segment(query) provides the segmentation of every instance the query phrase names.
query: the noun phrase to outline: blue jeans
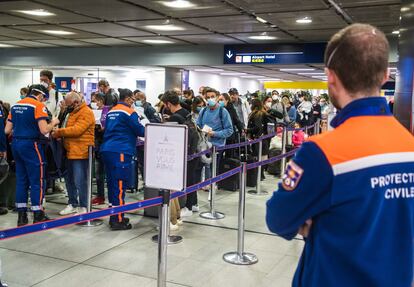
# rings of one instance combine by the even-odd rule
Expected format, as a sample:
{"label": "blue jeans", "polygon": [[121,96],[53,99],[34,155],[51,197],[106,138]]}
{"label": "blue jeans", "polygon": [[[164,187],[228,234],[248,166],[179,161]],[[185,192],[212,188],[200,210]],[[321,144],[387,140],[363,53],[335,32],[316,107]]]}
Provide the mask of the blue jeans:
{"label": "blue jeans", "polygon": [[75,207],[87,207],[87,183],[88,163],[88,159],[81,159],[71,160],[69,159],[67,163],[67,175],[65,178],[66,186],[68,193],[69,199],[68,203]]}

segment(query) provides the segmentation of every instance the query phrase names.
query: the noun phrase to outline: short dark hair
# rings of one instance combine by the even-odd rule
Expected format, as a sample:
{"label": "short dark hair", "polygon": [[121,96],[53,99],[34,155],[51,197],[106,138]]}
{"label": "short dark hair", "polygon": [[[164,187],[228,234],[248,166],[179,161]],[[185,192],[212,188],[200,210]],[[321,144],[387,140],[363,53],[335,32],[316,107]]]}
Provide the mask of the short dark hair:
{"label": "short dark hair", "polygon": [[92,96],[94,97],[96,101],[104,102],[105,100],[105,95],[102,93],[98,93],[94,92],[96,93]]}
{"label": "short dark hair", "polygon": [[136,90],[135,89],[133,93],[134,95],[141,92],[139,89],[137,89]]}
{"label": "short dark hair", "polygon": [[203,92],[204,92],[204,96],[205,95],[208,93],[215,93],[216,95],[216,97],[219,93],[218,91],[213,88],[209,87],[206,87]]}
{"label": "short dark hair", "polygon": [[237,94],[238,96],[239,93],[237,89],[235,88],[231,88],[228,92],[229,95],[233,95]]}
{"label": "short dark hair", "polygon": [[223,93],[221,94],[225,99],[226,101],[230,102],[231,100],[231,99],[228,93]]}
{"label": "short dark hair", "polygon": [[380,89],[383,80],[388,67],[389,47],[388,41],[382,31],[375,27],[367,24],[353,24],[337,32],[330,40],[325,51],[325,65],[328,69],[333,70],[341,81],[345,89],[350,93],[363,92],[370,92],[374,89]]}
{"label": "short dark hair", "polygon": [[26,96],[28,94],[29,90],[27,87],[24,87],[20,89],[20,92],[23,92]]}
{"label": "short dark hair", "polygon": [[133,94],[131,90],[127,89],[123,89],[119,88],[118,91],[119,93],[119,97],[121,101],[122,101],[130,97],[133,97]]}
{"label": "short dark hair", "polygon": [[183,95],[192,95],[190,96],[194,97],[194,93],[193,90],[189,89],[183,91]]}
{"label": "short dark hair", "polygon": [[109,82],[106,80],[103,79],[98,82],[98,87],[101,86],[109,87],[107,86],[109,86]]}
{"label": "short dark hair", "polygon": [[161,101],[165,103],[165,104],[170,103],[175,106],[179,104],[180,100],[177,92],[173,90],[167,90],[163,95],[161,99]]}
{"label": "short dark hair", "polygon": [[49,70],[44,70],[40,71],[40,76],[45,76],[51,81],[53,78],[53,72]]}
{"label": "short dark hair", "polygon": [[202,103],[204,107],[205,106],[205,102],[203,98],[200,96],[196,96],[198,97],[195,97],[192,103],[192,104],[191,108],[193,112],[196,112],[197,111],[197,107]]}

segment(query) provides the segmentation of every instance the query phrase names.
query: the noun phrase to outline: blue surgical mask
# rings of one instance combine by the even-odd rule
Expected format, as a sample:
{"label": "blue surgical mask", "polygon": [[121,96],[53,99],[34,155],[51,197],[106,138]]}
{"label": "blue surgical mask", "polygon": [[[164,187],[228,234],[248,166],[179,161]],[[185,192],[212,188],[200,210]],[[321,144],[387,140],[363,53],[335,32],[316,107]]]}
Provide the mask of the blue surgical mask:
{"label": "blue surgical mask", "polygon": [[196,109],[199,114],[203,108],[204,107],[198,106]]}
{"label": "blue surgical mask", "polygon": [[220,107],[224,107],[225,105],[224,101],[219,101],[219,105]]}
{"label": "blue surgical mask", "polygon": [[142,107],[142,101],[141,100],[137,100],[136,102],[135,100],[135,106],[140,107]]}
{"label": "blue surgical mask", "polygon": [[217,103],[215,99],[211,98],[209,99],[208,99],[207,103],[209,107],[214,107],[216,104]]}
{"label": "blue surgical mask", "polygon": [[23,99],[27,96],[24,95],[20,95],[20,99]]}

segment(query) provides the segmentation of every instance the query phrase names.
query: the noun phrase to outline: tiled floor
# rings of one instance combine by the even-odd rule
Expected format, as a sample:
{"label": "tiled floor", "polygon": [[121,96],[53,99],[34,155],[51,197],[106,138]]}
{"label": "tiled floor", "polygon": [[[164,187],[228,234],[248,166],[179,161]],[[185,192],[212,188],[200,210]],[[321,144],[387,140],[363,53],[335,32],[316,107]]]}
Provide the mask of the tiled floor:
{"label": "tiled floor", "polygon": [[[53,286],[88,286],[92,287],[113,286],[136,286],[149,287],[156,286],[157,260],[157,245],[150,240],[156,232],[157,220],[143,217],[138,213],[129,215],[134,227],[130,231],[110,232],[106,220],[104,225],[92,228],[73,226],[30,235],[0,242],[0,254],[3,270],[3,278],[11,287],[32,286],[46,287]],[[236,250],[237,203],[238,193],[219,191],[217,197],[217,210],[227,214],[223,220],[211,221],[200,218],[197,214],[185,219],[187,223],[176,233],[185,237],[182,243],[168,247],[168,287],[186,286],[215,287],[223,286],[230,287],[261,287],[281,287],[290,286],[294,271],[303,246],[303,240],[286,241],[269,233],[264,223],[265,201],[270,196],[247,196],[246,205],[246,219],[245,250],[257,255],[260,261],[256,264],[249,266],[237,266],[225,263],[222,259],[223,253]],[[58,217],[57,212],[62,208],[66,198],[61,195],[49,197],[47,208],[51,217]],[[12,213],[0,218],[1,228],[14,227],[17,215]],[[270,192],[275,188],[277,180],[269,176],[261,186]],[[199,191],[199,199],[201,210],[208,209],[207,193]],[[140,199],[140,194],[129,194],[129,201]]]}

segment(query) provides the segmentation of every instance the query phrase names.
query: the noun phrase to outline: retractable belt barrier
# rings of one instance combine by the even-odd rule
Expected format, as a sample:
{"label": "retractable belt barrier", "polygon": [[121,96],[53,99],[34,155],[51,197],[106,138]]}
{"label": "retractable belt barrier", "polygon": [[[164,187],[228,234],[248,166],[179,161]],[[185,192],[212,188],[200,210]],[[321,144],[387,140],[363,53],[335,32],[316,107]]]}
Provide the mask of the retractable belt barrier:
{"label": "retractable belt barrier", "polygon": [[[29,234],[86,222],[109,216],[147,208],[162,205],[163,201],[161,196],[126,204],[125,205],[98,210],[78,215],[68,216],[59,218],[44,222],[13,228],[2,230],[0,230],[0,241]],[[191,186],[182,191],[173,193],[170,198],[172,199],[180,197],[196,191],[202,188],[216,183],[241,172],[243,167],[239,166],[222,174],[216,176],[199,183]],[[247,165],[248,170],[272,163],[293,155],[297,149],[285,153],[262,161],[252,163]],[[272,133],[256,139],[237,144],[233,144],[217,148],[217,150],[225,150],[244,146],[254,144],[266,139],[276,136],[276,133]],[[209,149],[204,151],[188,156],[188,161],[206,154],[211,153],[211,149]],[[142,145],[144,142],[138,142],[137,146]],[[293,130],[303,130],[301,129],[290,129]]]}

